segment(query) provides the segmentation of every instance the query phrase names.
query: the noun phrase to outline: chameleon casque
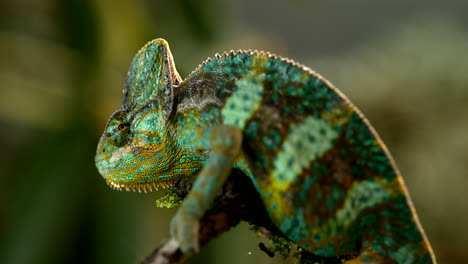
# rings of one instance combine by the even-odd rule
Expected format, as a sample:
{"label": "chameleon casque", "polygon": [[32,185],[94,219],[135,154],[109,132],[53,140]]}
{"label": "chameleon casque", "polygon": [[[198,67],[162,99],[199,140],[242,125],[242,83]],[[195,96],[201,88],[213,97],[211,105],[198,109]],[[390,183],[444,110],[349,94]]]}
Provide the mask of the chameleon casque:
{"label": "chameleon casque", "polygon": [[273,224],[290,240],[311,253],[325,257],[353,253],[356,257],[345,263],[435,263],[435,259],[413,207],[402,179],[388,151],[374,130],[355,106],[327,80],[311,70],[293,61],[263,52],[243,51],[225,53],[203,62],[183,81],[178,74],[167,42],[162,39],[155,39],[144,46],[136,55],[128,72],[123,97],[122,107],[111,115],[99,144],[95,160],[98,169],[109,185],[115,189],[148,190],[171,186],[175,180],[196,177],[191,190],[171,221],[171,235],[179,242],[182,252],[197,250],[198,220],[210,207],[216,194],[233,168],[239,169],[250,178],[262,201]]}

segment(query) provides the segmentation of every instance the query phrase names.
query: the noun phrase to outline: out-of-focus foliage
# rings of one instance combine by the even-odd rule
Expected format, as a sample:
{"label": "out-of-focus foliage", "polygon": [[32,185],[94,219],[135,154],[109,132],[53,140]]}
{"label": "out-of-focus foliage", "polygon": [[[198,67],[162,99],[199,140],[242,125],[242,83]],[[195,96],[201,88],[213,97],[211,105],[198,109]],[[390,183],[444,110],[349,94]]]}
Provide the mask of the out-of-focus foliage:
{"label": "out-of-focus foliage", "polygon": [[[0,5],[0,193],[0,263],[14,264],[31,263],[137,263],[167,236],[169,220],[174,210],[156,208],[154,202],[162,193],[143,194],[114,191],[107,187],[94,168],[94,151],[107,117],[119,106],[125,75],[134,53],[151,38],[164,37],[169,41],[180,73],[185,76],[206,57],[225,50],[245,48],[262,49],[289,56],[319,71],[334,83],[358,105],[375,126],[392,152],[406,180],[422,222],[433,245],[440,263],[463,263],[468,261],[468,234],[463,224],[468,222],[468,207],[463,189],[468,183],[468,123],[466,118],[468,113],[468,30],[462,19],[467,6],[449,1],[438,7],[435,1],[394,1],[382,7],[368,0],[337,3],[330,1],[224,1],[74,0],[1,0]],[[192,263],[283,263],[281,258],[269,259],[257,246],[259,239],[243,225],[213,241]]]}

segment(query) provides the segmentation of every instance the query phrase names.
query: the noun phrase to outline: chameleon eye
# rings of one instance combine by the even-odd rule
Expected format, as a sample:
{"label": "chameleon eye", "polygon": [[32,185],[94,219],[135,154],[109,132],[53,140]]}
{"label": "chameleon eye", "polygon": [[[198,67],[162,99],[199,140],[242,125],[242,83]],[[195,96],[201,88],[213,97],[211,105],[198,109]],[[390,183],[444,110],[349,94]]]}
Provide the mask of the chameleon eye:
{"label": "chameleon eye", "polygon": [[118,125],[117,128],[119,130],[124,130],[126,127],[127,129],[129,124],[123,123],[122,123]]}
{"label": "chameleon eye", "polygon": [[112,130],[107,135],[107,140],[113,145],[117,147],[120,147],[128,143],[129,137],[130,128],[128,123],[121,123],[116,126],[114,125]]}
{"label": "chameleon eye", "polygon": [[130,128],[130,124],[125,121],[123,112],[116,112],[109,120],[106,129],[106,135],[108,142],[115,146],[119,147],[125,145],[129,140]]}
{"label": "chameleon eye", "polygon": [[112,130],[108,133],[107,134],[108,141],[113,145],[119,147],[125,145],[129,140],[129,124],[127,123],[121,123],[116,126],[114,125]]}

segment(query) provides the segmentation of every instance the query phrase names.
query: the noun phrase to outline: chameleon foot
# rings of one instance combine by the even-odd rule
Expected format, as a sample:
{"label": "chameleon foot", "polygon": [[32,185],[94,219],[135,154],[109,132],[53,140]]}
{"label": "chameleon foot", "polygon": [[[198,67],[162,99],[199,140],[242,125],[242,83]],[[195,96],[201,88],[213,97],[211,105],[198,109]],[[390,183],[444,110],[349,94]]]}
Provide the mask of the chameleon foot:
{"label": "chameleon foot", "polygon": [[180,245],[180,250],[185,254],[187,254],[199,251],[199,243],[198,238],[199,222],[196,218],[189,216],[189,214],[184,213],[178,210],[176,214],[171,221],[170,228],[171,238],[176,240]]}

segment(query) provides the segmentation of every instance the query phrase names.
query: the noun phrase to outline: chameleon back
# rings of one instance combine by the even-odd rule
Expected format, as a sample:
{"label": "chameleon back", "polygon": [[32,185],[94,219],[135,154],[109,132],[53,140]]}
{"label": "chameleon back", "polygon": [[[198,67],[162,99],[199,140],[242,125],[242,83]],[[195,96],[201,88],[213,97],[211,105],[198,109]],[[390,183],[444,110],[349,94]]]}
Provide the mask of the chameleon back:
{"label": "chameleon back", "polygon": [[179,112],[197,108],[200,113],[220,116],[220,123],[236,126],[243,132],[242,156],[236,166],[248,174],[259,193],[273,222],[290,240],[317,255],[327,257],[345,254],[359,255],[361,261],[385,263],[435,263],[431,250],[415,213],[401,177],[383,143],[360,112],[330,83],[309,69],[288,60],[265,53],[251,52],[231,52],[207,61],[198,67],[179,87]]}

